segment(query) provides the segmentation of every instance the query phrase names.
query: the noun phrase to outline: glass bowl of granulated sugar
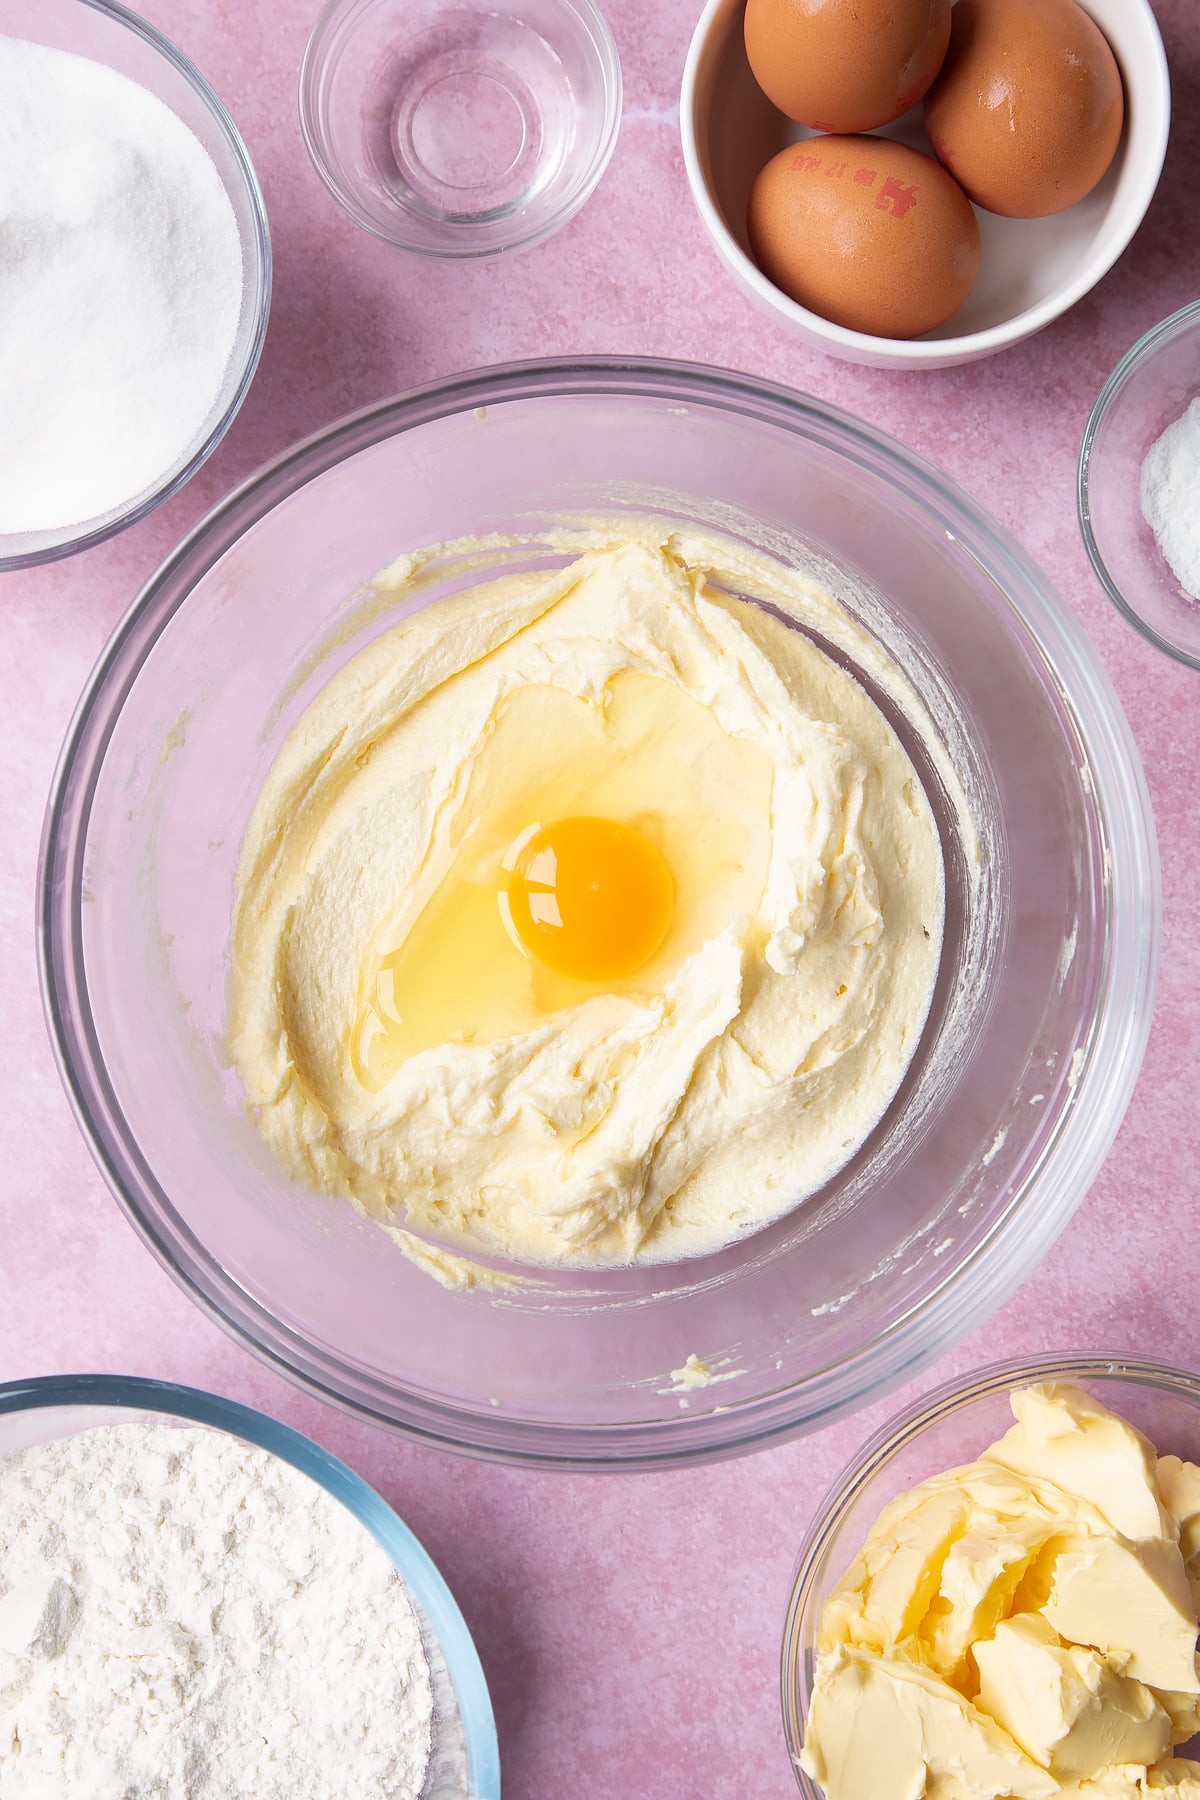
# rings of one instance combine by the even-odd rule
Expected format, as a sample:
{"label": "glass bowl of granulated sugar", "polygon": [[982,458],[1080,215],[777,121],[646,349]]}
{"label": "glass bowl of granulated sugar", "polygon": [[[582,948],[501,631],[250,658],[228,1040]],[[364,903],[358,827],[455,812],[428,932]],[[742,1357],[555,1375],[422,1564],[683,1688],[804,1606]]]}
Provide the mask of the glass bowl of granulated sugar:
{"label": "glass bowl of granulated sugar", "polygon": [[187,1794],[189,1800],[365,1800],[500,1800],[496,1733],[485,1679],[466,1625],[442,1577],[416,1540],[375,1491],[319,1446],[269,1417],[209,1393],[160,1382],[109,1376],[66,1376],[0,1385],[0,1790],[7,1800],[40,1800],[43,1795]]}
{"label": "glass bowl of granulated sugar", "polygon": [[1186,665],[1200,670],[1200,302],[1194,302],[1153,327],[1121,360],[1104,385],[1091,412],[1082,441],[1078,475],[1079,517],[1084,543],[1099,580],[1124,616],[1154,645]]}
{"label": "glass bowl of granulated sugar", "polygon": [[45,562],[100,542],[145,514],[184,485],[219,442],[248,391],[265,337],[271,286],[270,243],[262,194],[242,139],[220,100],[189,61],[149,24],[110,0],[0,0],[0,227],[0,571]]}

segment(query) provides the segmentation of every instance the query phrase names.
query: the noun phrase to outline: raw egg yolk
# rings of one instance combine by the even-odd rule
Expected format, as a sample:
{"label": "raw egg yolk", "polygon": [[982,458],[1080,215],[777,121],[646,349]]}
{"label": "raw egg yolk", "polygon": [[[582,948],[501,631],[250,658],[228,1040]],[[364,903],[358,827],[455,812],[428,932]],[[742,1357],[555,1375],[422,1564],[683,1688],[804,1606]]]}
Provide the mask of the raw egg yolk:
{"label": "raw egg yolk", "polygon": [[563,975],[590,982],[623,978],[645,965],[662,945],[670,925],[674,902],[673,878],[663,856],[644,834],[630,825],[598,817],[570,817],[520,835],[505,858],[508,880],[500,901],[518,941],[536,960]]}

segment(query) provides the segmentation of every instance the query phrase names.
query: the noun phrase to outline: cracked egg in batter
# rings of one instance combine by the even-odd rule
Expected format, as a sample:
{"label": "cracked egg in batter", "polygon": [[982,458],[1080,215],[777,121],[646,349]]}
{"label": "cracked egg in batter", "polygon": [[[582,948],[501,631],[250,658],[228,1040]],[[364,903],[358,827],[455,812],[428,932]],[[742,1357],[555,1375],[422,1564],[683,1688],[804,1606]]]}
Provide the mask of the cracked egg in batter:
{"label": "cracked egg in batter", "polygon": [[936,976],[942,932],[943,872],[936,823],[906,751],[864,687],[784,619],[712,585],[699,562],[651,535],[586,551],[567,567],[502,577],[437,602],[379,637],[325,684],[278,754],[244,836],[233,927],[231,1046],[255,1120],[278,1156],[302,1181],[350,1198],[372,1217],[519,1263],[590,1266],[697,1255],[749,1233],[812,1193],[851,1157],[888,1107],[920,1037]]}

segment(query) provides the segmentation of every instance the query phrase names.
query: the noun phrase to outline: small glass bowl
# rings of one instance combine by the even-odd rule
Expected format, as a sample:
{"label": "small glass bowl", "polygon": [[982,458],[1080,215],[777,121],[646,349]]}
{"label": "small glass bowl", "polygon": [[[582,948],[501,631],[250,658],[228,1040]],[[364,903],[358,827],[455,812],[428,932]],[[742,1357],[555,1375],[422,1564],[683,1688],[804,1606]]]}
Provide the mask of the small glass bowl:
{"label": "small glass bowl", "polygon": [[931,1476],[973,1460],[1013,1423],[1008,1397],[1030,1383],[1059,1381],[1081,1385],[1103,1404],[1139,1428],[1162,1453],[1172,1452],[1187,1460],[1200,1461],[1200,1376],[1151,1361],[1093,1353],[1004,1361],[970,1372],[913,1403],[866,1443],[824,1499],[802,1545],[796,1565],[783,1640],[781,1679],[784,1728],[795,1776],[805,1800],[822,1800],[823,1791],[798,1767],[814,1674],[816,1636],[824,1604],[852,1561],[884,1506],[901,1492]]}
{"label": "small glass bowl", "polygon": [[152,511],[186,484],[218,445],[246,397],[265,341],[270,304],[272,261],[267,215],[259,183],[240,133],[220,99],[194,65],[147,21],[112,0],[0,0],[0,36],[21,39],[72,53],[105,66],[134,81],[171,109],[196,137],[216,167],[235,214],[243,262],[241,305],[236,335],[220,391],[191,445],[153,486],[100,516],[53,529],[0,535],[0,573],[53,561],[104,541]]}
{"label": "small glass bowl", "polygon": [[517,0],[501,9],[473,0],[329,0],[311,34],[300,71],[299,104],[304,140],[319,176],[342,209],[367,231],[398,247],[441,258],[480,257],[529,246],[547,237],[576,213],[598,183],[614,148],[620,117],[622,84],[617,50],[609,27],[593,0]]}
{"label": "small glass bowl", "polygon": [[417,1539],[375,1491],[352,1470],[308,1438],[264,1414],[209,1392],[154,1380],[108,1375],[66,1375],[0,1384],[0,1483],[4,1456],[21,1449],[54,1442],[97,1427],[125,1423],[203,1426],[258,1446],[314,1481],[352,1514],[384,1550],[396,1569],[419,1624],[433,1686],[434,1706],[432,1753],[421,1800],[499,1800],[500,1787],[497,1737],[485,1678],[466,1624],[442,1576]]}
{"label": "small glass bowl", "polygon": [[1200,669],[1200,599],[1187,594],[1164,557],[1141,507],[1141,471],[1148,450],[1200,393],[1200,302],[1190,303],[1145,334],[1121,360],[1106,381],[1092,409],[1082,440],[1078,471],[1078,514],[1085,548],[1102,586],[1128,621],[1161,650],[1193,669]]}

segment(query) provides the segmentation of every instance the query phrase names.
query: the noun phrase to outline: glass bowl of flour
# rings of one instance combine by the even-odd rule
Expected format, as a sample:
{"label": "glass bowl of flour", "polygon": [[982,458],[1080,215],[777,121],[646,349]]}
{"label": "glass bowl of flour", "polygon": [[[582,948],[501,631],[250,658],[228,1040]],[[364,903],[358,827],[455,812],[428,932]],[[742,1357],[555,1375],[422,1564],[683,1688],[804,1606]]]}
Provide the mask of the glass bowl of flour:
{"label": "glass bowl of flour", "polygon": [[1200,669],[1200,302],[1194,302],[1162,321],[1129,350],[1110,375],[1093,406],[1082,441],[1078,473],[1078,509],[1084,545],[1101,584],[1126,619],[1155,646],[1193,669]]}
{"label": "glass bowl of flour", "polygon": [[327,1800],[499,1800],[497,1735],[485,1679],[465,1623],[441,1576],[417,1540],[374,1490],[317,1444],[267,1416],[213,1394],[156,1381],[103,1375],[42,1378],[0,1385],[0,1783],[7,1800],[50,1793],[185,1792],[195,1800],[289,1800],[298,1792],[318,1792]]}
{"label": "glass bowl of flour", "polygon": [[190,62],[146,21],[107,0],[0,0],[0,111],[5,181],[0,187],[0,572],[53,560],[107,539],[171,496],[195,473],[224,435],[248,391],[265,338],[271,287],[270,241],[262,194],[242,138],[220,99]]}
{"label": "glass bowl of flour", "polygon": [[[468,1454],[535,1466],[660,1468],[739,1454],[845,1415],[943,1351],[1002,1300],[1067,1222],[1105,1156],[1132,1088],[1149,1024],[1160,908],[1153,822],[1133,738],[1087,637],[1032,563],[974,501],[894,440],[826,404],[748,377],[679,363],[603,358],[529,363],[459,375],[342,421],[268,467],[209,519],[144,591],[103,656],[70,730],[46,820],[39,934],[47,1019],[68,1092],[103,1174],[140,1235],[191,1296],[275,1367],[376,1424]],[[849,1109],[772,1080],[771,1049],[742,1069],[788,1135],[748,1176],[742,1127],[716,1129],[723,1241],[693,1253],[660,1236],[648,1255],[520,1256],[417,1216],[407,1170],[375,1213],[291,1170],[268,1142],[232,1049],[233,916],[249,822],[299,723],[359,656],[391,653],[390,631],[477,616],[478,587],[490,577],[565,579],[572,527],[627,541],[650,517],[657,545],[718,541],[713,602],[795,656],[817,649],[893,722],[934,818],[945,876],[944,922],[928,1011],[899,1087],[843,1157]],[[390,777],[352,734],[376,716],[365,703],[315,740],[357,819],[356,770],[394,811],[377,842],[402,845],[422,786]],[[353,846],[336,887],[314,850],[312,891],[350,951],[366,939],[342,928],[379,855]],[[337,941],[289,927],[283,942],[310,955],[308,975],[269,982],[271,993],[326,992]],[[812,1120],[841,1160],[812,1186],[787,1150]],[[457,1159],[433,1192],[445,1210],[468,1169],[455,1088],[457,1135],[436,1118],[428,1140]],[[442,767],[465,711],[456,681],[423,738]],[[624,646],[619,604],[594,591],[588,642]],[[535,1105],[471,1112],[470,1154],[493,1117],[539,1118]],[[559,731],[506,739],[517,766],[529,748],[567,742]],[[785,598],[755,601],[764,558]],[[548,1152],[587,1140],[568,1115]],[[437,1040],[438,1067],[457,1061],[462,1033]],[[307,789],[295,780],[280,818],[300,814]],[[705,787],[723,820],[729,777]],[[657,805],[675,804],[675,787],[655,775]],[[729,666],[760,666],[745,642]],[[378,891],[410,890],[389,868]]]}

